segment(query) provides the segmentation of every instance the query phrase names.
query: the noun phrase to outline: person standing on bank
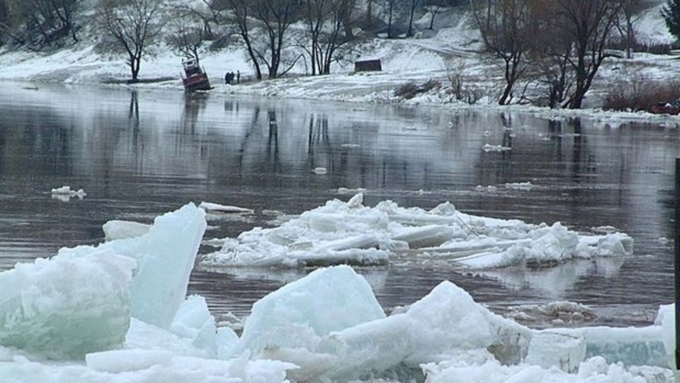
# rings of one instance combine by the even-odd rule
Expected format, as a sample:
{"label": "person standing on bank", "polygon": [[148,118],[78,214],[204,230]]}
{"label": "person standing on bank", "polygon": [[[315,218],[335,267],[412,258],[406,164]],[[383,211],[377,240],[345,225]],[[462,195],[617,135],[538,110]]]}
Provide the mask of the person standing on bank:
{"label": "person standing on bank", "polygon": [[225,75],[225,84],[231,84],[234,79],[235,76],[233,72],[227,72]]}
{"label": "person standing on bank", "polygon": [[240,70],[237,70],[236,77],[237,83],[240,84]]}

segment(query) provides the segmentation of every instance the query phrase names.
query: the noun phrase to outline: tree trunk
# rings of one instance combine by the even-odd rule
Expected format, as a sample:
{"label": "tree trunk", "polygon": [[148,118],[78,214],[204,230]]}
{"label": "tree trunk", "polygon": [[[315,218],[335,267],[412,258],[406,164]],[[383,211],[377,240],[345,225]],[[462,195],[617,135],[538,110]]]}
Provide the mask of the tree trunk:
{"label": "tree trunk", "polygon": [[505,105],[509,103],[512,99],[512,91],[517,78],[517,70],[516,66],[520,59],[515,60],[515,57],[508,57],[504,58],[505,62],[505,73],[506,85],[502,95],[499,101],[499,105]]}
{"label": "tree trunk", "polygon": [[262,80],[262,75],[257,58],[257,57],[253,49],[248,36],[247,33],[245,35],[242,31],[241,35],[246,43],[247,50],[250,58],[253,63],[257,81]]}
{"label": "tree trunk", "polygon": [[[435,18],[438,12],[438,9],[434,8],[431,8],[431,17],[429,27],[430,30],[433,30],[433,26]],[[431,6],[434,7],[436,6]]]}
{"label": "tree trunk", "polygon": [[587,43],[579,43],[580,46],[577,50],[577,63],[575,68],[576,76],[576,89],[569,102],[569,109],[580,109],[582,105],[583,99],[585,96],[585,85],[587,77],[586,70],[585,58],[586,52],[585,48]]}
{"label": "tree trunk", "polygon": [[627,37],[627,56],[628,60],[633,58],[632,50],[633,52],[633,47],[635,43],[635,39],[632,20],[631,21],[628,17],[627,24]]}
{"label": "tree trunk", "polygon": [[415,5],[417,4],[418,0],[413,0],[413,2],[410,10],[409,21],[407,36],[409,37],[413,36],[413,21],[415,10]]}
{"label": "tree trunk", "polygon": [[137,55],[133,54],[129,56],[130,62],[130,66],[131,70],[132,82],[136,82],[138,79],[139,68],[140,64],[139,63],[140,59]]}
{"label": "tree trunk", "polygon": [[366,23],[369,28],[372,24],[372,6],[373,0],[368,0],[366,16]]}
{"label": "tree trunk", "polygon": [[578,81],[577,80],[576,89],[570,101],[569,102],[569,109],[580,109],[582,106],[583,100],[585,96],[585,90],[584,85],[582,82]]}
{"label": "tree trunk", "polygon": [[392,38],[392,25],[393,9],[393,5],[395,0],[390,0],[389,3],[389,9],[388,28],[388,38]]}
{"label": "tree trunk", "polygon": [[312,39],[310,55],[312,70],[312,76],[316,75],[316,45],[317,47],[316,41],[316,37],[313,36]]}

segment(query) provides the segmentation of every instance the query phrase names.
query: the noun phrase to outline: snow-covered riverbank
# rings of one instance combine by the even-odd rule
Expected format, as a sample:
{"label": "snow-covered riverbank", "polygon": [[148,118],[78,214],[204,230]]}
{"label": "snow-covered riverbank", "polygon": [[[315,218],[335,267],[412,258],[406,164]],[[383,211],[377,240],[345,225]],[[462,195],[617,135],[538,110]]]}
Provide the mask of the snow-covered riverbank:
{"label": "snow-covered riverbank", "polygon": [[[630,80],[631,73],[651,81],[675,80],[680,74],[680,61],[671,56],[661,56],[637,53],[633,59],[611,59],[600,69],[584,110],[553,110],[525,105],[498,106],[496,102],[503,82],[499,66],[485,59],[479,38],[463,17],[456,23],[423,37],[390,40],[377,38],[363,43],[354,55],[380,58],[383,71],[355,73],[352,59],[334,64],[331,75],[309,77],[304,63],[297,65],[289,75],[275,80],[253,81],[253,71],[241,46],[233,46],[217,51],[203,50],[201,64],[207,72],[214,88],[210,93],[271,97],[289,99],[293,98],[363,103],[391,103],[413,105],[443,106],[449,108],[481,108],[517,109],[548,116],[582,116],[594,118],[604,125],[615,126],[624,120],[638,120],[675,126],[680,120],[674,117],[652,115],[647,113],[605,112],[598,109],[600,96],[615,83]],[[130,85],[123,85],[130,75],[124,56],[97,53],[91,39],[82,39],[78,44],[49,53],[23,51],[0,51],[0,79],[32,83],[34,87],[42,83],[58,83],[78,85],[107,84],[115,83],[132,88],[157,88],[183,90],[181,79],[181,58],[168,47],[155,47],[153,55],[147,54],[141,66],[140,79],[151,81]],[[652,8],[638,20],[638,39],[654,41],[664,41],[670,38],[656,9]],[[451,75],[461,75],[463,84],[476,92],[474,105],[456,100],[451,90]],[[439,85],[408,99],[395,95],[395,90],[409,82],[420,85],[432,80]],[[225,72],[241,72],[241,84],[226,85],[223,80]]]}

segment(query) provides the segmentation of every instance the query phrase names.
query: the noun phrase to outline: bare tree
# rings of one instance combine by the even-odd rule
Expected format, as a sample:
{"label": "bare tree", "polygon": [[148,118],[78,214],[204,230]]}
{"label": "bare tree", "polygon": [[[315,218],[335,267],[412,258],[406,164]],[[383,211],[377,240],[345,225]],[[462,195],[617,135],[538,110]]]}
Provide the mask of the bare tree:
{"label": "bare tree", "polygon": [[20,35],[18,25],[22,24],[23,20],[19,17],[18,17],[13,5],[12,0],[0,0],[0,37],[2,37],[0,44],[8,42],[11,42],[18,45],[23,45],[26,41],[25,36]]}
{"label": "bare tree", "polygon": [[262,80],[262,73],[260,67],[260,60],[258,55],[255,50],[251,35],[252,24],[254,23],[251,13],[251,2],[248,0],[228,0],[228,6],[234,17],[234,21],[238,29],[240,35],[244,43],[255,72],[255,76],[257,80]]}
{"label": "bare tree", "polygon": [[196,60],[196,64],[200,65],[199,49],[204,41],[208,39],[209,34],[202,19],[198,17],[193,13],[188,13],[180,10],[168,25],[170,32],[166,39],[169,46],[176,50],[181,54],[188,57],[192,57]]}
{"label": "bare tree", "polygon": [[142,58],[147,48],[159,35],[163,27],[160,18],[161,2],[154,0],[102,0],[98,8],[97,19],[108,34],[103,37],[112,39],[113,45],[122,50],[127,56],[127,62],[131,71],[131,82],[137,82]]}
{"label": "bare tree", "polygon": [[9,20],[9,8],[8,8],[6,0],[0,0],[0,23],[4,24],[5,23]]}
{"label": "bare tree", "polygon": [[312,71],[312,75],[317,75],[317,68],[319,74],[321,73],[319,61],[321,61],[319,49],[320,37],[322,30],[330,17],[331,9],[329,5],[330,0],[305,0],[306,11],[305,14],[305,22],[307,27],[310,40],[310,47],[305,49],[307,50],[310,57]]}
{"label": "bare tree", "polygon": [[430,17],[429,29],[432,30],[434,26],[434,22],[437,15],[441,13],[445,6],[446,2],[445,0],[431,0],[426,6],[426,11],[429,13]]}
{"label": "bare tree", "polygon": [[306,6],[305,17],[311,46],[307,50],[311,60],[312,74],[329,74],[331,65],[335,59],[336,53],[355,38],[353,34],[349,36],[346,31],[356,25],[357,21],[352,15],[357,0],[305,0]]}
{"label": "bare tree", "polygon": [[620,34],[625,37],[626,53],[627,58],[632,58],[632,51],[636,43],[635,30],[635,25],[641,15],[642,10],[651,5],[648,0],[621,0],[621,16],[622,20],[617,20],[616,26]]}
{"label": "bare tree", "polygon": [[387,28],[387,37],[390,38],[394,38],[393,29],[393,23],[394,15],[396,11],[398,0],[386,0],[387,2],[388,23]]}
{"label": "bare tree", "polygon": [[529,57],[539,83],[543,85],[548,106],[552,108],[560,107],[567,98],[574,81],[573,71],[569,62],[573,44],[572,38],[564,33],[557,33],[554,19],[555,11],[551,6],[546,6],[545,0],[537,0],[532,4],[535,29],[533,41],[533,49],[529,52]]}
{"label": "bare tree", "polygon": [[213,30],[213,25],[220,25],[227,22],[227,18],[226,11],[229,9],[227,0],[201,0],[200,3],[181,3],[175,7],[178,15],[178,16],[191,18],[195,21],[201,21],[203,29],[204,29],[203,34],[206,40],[211,40],[215,38],[215,33]]}
{"label": "bare tree", "polygon": [[593,80],[603,61],[612,55],[606,49],[608,40],[617,20],[617,16],[621,10],[622,4],[620,0],[554,0],[543,6],[554,6],[554,15],[553,20],[555,24],[556,33],[561,33],[573,43],[573,52],[566,58],[575,73],[575,87],[564,105],[572,109],[577,109],[581,108],[585,96],[592,84]]}
{"label": "bare tree", "polygon": [[372,26],[374,20],[373,19],[374,14],[373,12],[373,8],[375,1],[376,0],[367,0],[365,1],[366,5],[366,8],[364,20],[364,25],[369,28]]}
{"label": "bare tree", "polygon": [[486,0],[486,4],[482,6],[473,4],[473,14],[485,45],[496,57],[502,60],[504,73],[505,87],[499,100],[499,104],[503,105],[512,101],[513,87],[529,68],[529,64],[525,57],[530,50],[533,36],[533,25],[531,13],[532,8],[529,0]]}
{"label": "bare tree", "polygon": [[[249,0],[248,2],[252,12],[253,17],[257,19],[261,24],[266,36],[264,47],[253,46],[256,55],[260,62],[265,64],[268,70],[268,74],[269,78],[276,78],[280,73],[281,67],[283,60],[283,52],[286,40],[285,39],[286,33],[291,25],[295,21],[300,17],[301,5],[299,0]],[[283,74],[290,68],[281,71]]]}
{"label": "bare tree", "polygon": [[570,67],[569,60],[571,49],[571,42],[566,42],[556,39],[547,43],[540,45],[542,51],[534,51],[532,62],[537,66],[539,82],[545,86],[547,103],[550,108],[555,108],[561,105],[567,98],[573,84],[573,72]]}
{"label": "bare tree", "polygon": [[[82,0],[4,0],[4,4],[7,14],[3,27],[5,34],[13,37],[15,41],[31,41],[29,48],[38,50],[47,45],[59,44],[62,38],[70,34],[74,42],[78,41],[74,19],[78,11]],[[24,33],[25,37],[18,37]]]}
{"label": "bare tree", "polygon": [[288,30],[292,23],[300,19],[300,13],[304,0],[213,0],[212,5],[215,10],[228,10],[230,20],[235,25],[244,44],[255,73],[256,79],[261,80],[262,76],[261,64],[266,66],[269,78],[275,78],[291,68],[281,69],[286,60],[284,56],[284,51],[288,42],[285,37]]}
{"label": "bare tree", "polygon": [[415,10],[420,6],[421,2],[421,0],[409,0],[409,20],[408,25],[407,36],[409,37],[413,36],[413,23],[415,14]]}
{"label": "bare tree", "polygon": [[590,88],[597,73],[605,59],[614,55],[612,51],[607,49],[617,22],[622,12],[623,0],[533,0],[538,28],[534,35],[535,50],[531,57],[543,75],[543,83],[547,86],[550,107],[560,106],[575,109],[581,108],[585,97]]}
{"label": "bare tree", "polygon": [[73,24],[74,17],[79,10],[82,0],[50,0],[50,3],[54,12],[62,26],[66,29],[66,32],[71,34],[73,41],[78,41],[76,34],[76,28]]}

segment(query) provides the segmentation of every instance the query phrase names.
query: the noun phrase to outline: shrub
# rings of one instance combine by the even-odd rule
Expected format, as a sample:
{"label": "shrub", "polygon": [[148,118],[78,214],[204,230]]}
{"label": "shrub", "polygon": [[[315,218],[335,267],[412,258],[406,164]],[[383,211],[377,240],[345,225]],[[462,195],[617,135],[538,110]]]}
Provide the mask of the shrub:
{"label": "shrub", "polygon": [[645,76],[638,73],[631,76],[625,75],[610,87],[608,92],[604,95],[603,104],[603,109],[608,110],[623,111],[627,110],[636,111],[644,110],[649,111],[652,106],[660,102],[672,102],[680,97],[680,81],[670,81],[652,80]]}
{"label": "shrub", "polygon": [[463,88],[463,75],[464,63],[461,61],[452,61],[446,63],[446,68],[447,78],[449,82],[450,87],[450,91],[458,100],[462,100]]}
{"label": "shrub", "polygon": [[421,89],[423,93],[425,93],[433,89],[438,89],[442,86],[440,82],[433,79],[430,79],[421,86]]}
{"label": "shrub", "polygon": [[411,81],[401,85],[395,90],[394,95],[398,97],[401,97],[406,99],[410,99],[416,96],[419,92],[419,88],[415,82]]}
{"label": "shrub", "polygon": [[484,88],[466,85],[464,76],[465,62],[461,60],[453,60],[446,63],[446,74],[449,87],[446,92],[451,95],[453,99],[467,103],[471,105],[477,103],[480,99],[484,97],[487,92]]}
{"label": "shrub", "polygon": [[476,87],[467,87],[462,90],[457,99],[461,101],[465,102],[471,105],[475,104],[481,99],[485,96],[486,90],[482,88]]}

